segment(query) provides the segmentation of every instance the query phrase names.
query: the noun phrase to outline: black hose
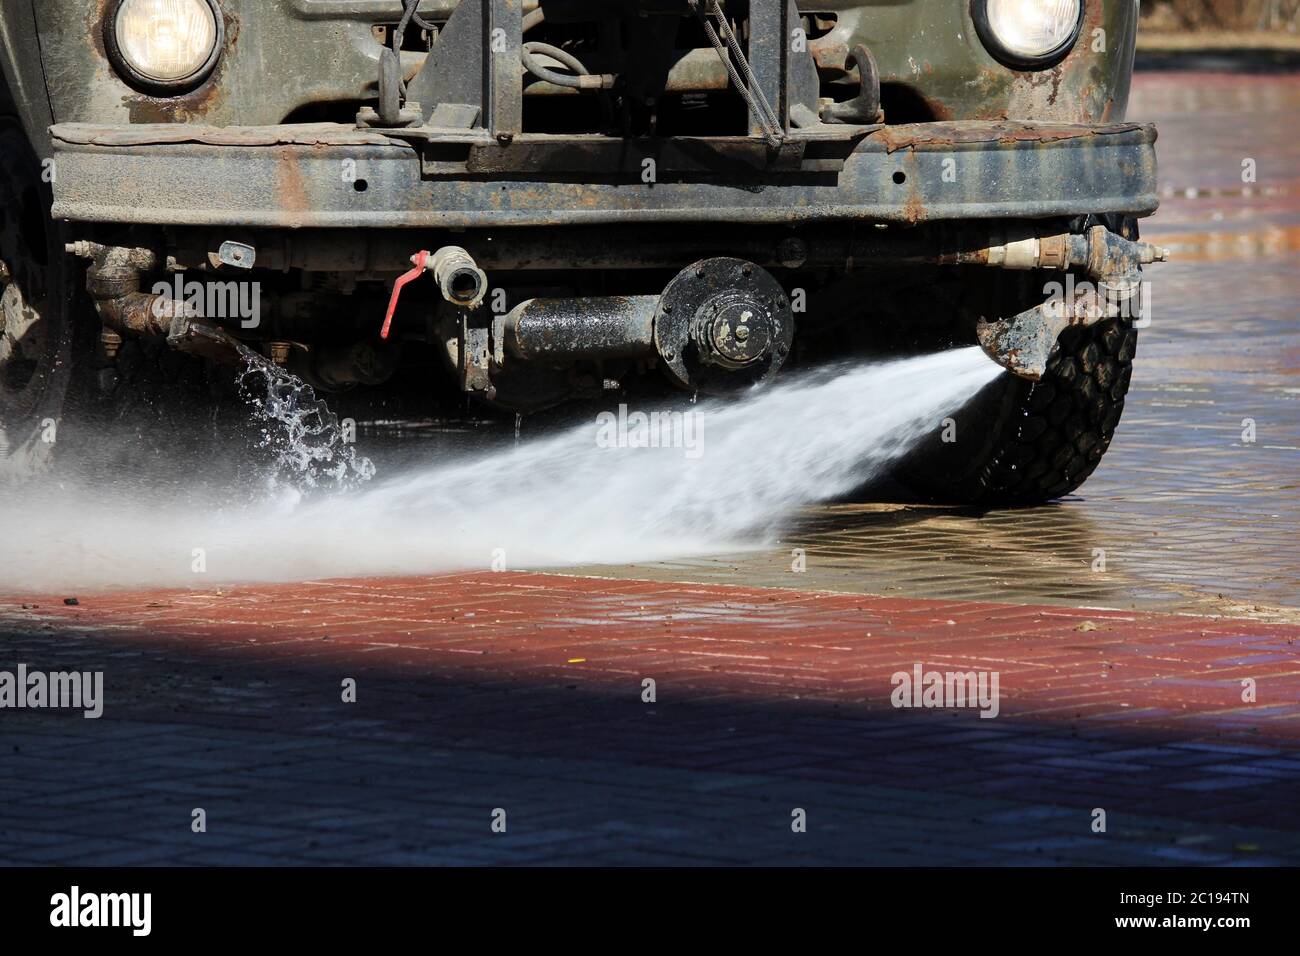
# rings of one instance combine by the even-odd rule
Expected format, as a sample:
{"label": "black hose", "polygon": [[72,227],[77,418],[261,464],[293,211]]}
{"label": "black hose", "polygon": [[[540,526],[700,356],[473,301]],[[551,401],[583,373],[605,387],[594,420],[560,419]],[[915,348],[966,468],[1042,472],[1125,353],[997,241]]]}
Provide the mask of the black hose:
{"label": "black hose", "polygon": [[421,17],[417,11],[420,0],[404,0],[404,13],[393,33],[392,40],[392,48],[396,51],[400,52],[406,29],[412,21],[421,29],[434,33],[438,30],[436,24]]}

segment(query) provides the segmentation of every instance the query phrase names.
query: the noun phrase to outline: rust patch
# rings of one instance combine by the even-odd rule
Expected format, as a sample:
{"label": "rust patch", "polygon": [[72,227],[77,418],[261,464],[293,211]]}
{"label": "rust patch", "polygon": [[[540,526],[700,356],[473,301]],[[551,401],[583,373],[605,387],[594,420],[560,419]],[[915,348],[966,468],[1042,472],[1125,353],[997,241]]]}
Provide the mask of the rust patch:
{"label": "rust patch", "polygon": [[907,199],[902,208],[902,214],[905,221],[910,224],[915,224],[921,221],[925,218],[925,206],[919,195],[914,192]]}
{"label": "rust patch", "polygon": [[52,137],[64,143],[121,147],[191,143],[220,146],[280,146],[284,145],[321,146],[408,145],[372,131],[359,130],[346,125],[325,123],[282,126],[221,127],[198,124],[143,124],[131,127],[74,123],[66,123],[52,127]]}
{"label": "rust patch", "polygon": [[279,147],[277,151],[276,179],[278,205],[282,210],[296,217],[290,222],[291,227],[301,226],[301,220],[295,216],[309,212],[311,204],[306,189],[306,185],[299,162],[298,150],[287,147]]}
{"label": "rust patch", "polygon": [[952,108],[948,105],[934,96],[923,94],[919,96],[934,118],[941,121],[954,119],[957,115]]}
{"label": "rust patch", "polygon": [[975,90],[972,106],[962,118],[978,120],[1005,120],[1009,118],[1009,113],[1007,108],[1008,88],[1015,75],[1002,70],[979,66],[976,76],[968,83]]}
{"label": "rust patch", "polygon": [[107,60],[107,52],[104,44],[103,31],[108,5],[111,0],[97,0],[95,8],[89,12],[86,26],[91,45],[101,59]]}
{"label": "rust patch", "polygon": [[1018,123],[1007,122],[928,123],[886,127],[868,134],[867,140],[883,144],[888,154],[904,149],[950,149],[958,144],[995,142],[1006,144],[1021,142],[1045,143],[1078,138],[1100,134],[1112,134],[1142,130],[1141,124],[1123,124],[1104,126]]}
{"label": "rust patch", "polygon": [[1050,70],[1050,77],[1051,91],[1048,98],[1048,102],[1049,106],[1055,106],[1059,96],[1063,70],[1061,63],[1057,65]]}
{"label": "rust patch", "polygon": [[903,205],[902,214],[906,222],[910,224],[916,224],[926,218],[926,207],[921,194],[919,178],[917,174],[917,164],[914,152],[910,152],[904,160],[905,172],[907,176],[908,196]]}

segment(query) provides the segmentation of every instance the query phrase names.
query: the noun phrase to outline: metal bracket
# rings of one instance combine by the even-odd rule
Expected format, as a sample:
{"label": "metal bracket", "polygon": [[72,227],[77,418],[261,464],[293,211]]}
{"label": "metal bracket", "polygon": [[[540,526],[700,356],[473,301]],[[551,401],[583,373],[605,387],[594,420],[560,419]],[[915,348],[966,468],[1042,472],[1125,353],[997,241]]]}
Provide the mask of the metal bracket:
{"label": "metal bracket", "polygon": [[229,240],[222,242],[218,250],[217,259],[219,264],[244,269],[253,269],[257,256],[255,248],[248,244]]}
{"label": "metal bracket", "polygon": [[463,0],[453,12],[419,74],[408,85],[408,99],[424,104],[424,122],[435,125],[470,122],[475,129],[487,128],[497,142],[508,143],[522,131],[523,81],[520,65],[522,42],[522,0]]}

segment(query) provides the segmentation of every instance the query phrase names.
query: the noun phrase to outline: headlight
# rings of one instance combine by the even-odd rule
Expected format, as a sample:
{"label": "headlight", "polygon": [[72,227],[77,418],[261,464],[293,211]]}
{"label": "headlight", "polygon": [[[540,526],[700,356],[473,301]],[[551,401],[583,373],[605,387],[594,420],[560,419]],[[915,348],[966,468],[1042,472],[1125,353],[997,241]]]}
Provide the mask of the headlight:
{"label": "headlight", "polygon": [[1067,53],[1077,38],[1082,24],[1083,0],[972,0],[972,15],[980,38],[994,56],[1009,65],[1036,68],[1041,68],[1055,63]]}
{"label": "headlight", "polygon": [[174,93],[177,89],[195,84],[210,72],[219,54],[223,23],[213,0],[120,0],[111,11],[105,24],[106,45],[119,70],[136,85]]}

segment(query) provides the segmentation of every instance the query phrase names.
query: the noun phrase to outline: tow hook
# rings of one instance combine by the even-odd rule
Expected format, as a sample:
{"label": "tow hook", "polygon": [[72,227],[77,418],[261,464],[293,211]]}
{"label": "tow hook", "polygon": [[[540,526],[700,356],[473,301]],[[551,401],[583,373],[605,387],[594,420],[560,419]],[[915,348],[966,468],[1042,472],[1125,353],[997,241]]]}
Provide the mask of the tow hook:
{"label": "tow hook", "polygon": [[386,340],[390,333],[392,321],[401,293],[405,286],[417,279],[426,271],[432,272],[444,299],[455,306],[464,309],[478,308],[487,292],[487,276],[465,249],[455,246],[446,246],[433,253],[422,249],[410,258],[414,268],[398,277],[395,282],[380,337]]}

